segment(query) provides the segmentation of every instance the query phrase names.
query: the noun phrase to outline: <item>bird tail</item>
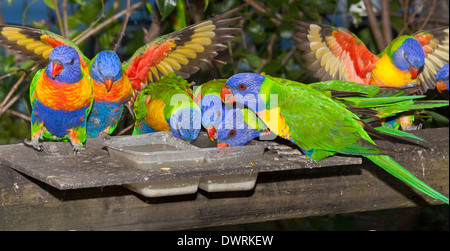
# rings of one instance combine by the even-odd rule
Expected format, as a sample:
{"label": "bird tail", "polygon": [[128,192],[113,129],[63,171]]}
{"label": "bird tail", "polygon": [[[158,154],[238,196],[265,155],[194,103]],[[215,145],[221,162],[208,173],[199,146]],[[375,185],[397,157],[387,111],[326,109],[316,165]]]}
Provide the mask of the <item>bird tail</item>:
{"label": "bird tail", "polygon": [[365,157],[369,159],[382,168],[397,178],[408,184],[431,197],[442,201],[449,205],[449,199],[443,195],[433,189],[417,178],[387,155],[365,155]]}

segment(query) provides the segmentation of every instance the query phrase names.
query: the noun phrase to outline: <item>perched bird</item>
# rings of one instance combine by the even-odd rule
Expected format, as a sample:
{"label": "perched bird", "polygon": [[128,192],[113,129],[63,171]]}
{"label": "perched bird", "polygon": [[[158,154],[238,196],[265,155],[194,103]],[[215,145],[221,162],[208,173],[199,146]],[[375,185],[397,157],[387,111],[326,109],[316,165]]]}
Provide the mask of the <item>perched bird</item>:
{"label": "perched bird", "polygon": [[253,110],[272,132],[281,137],[290,140],[300,147],[308,158],[312,158],[318,161],[324,158],[338,153],[364,156],[396,177],[424,193],[448,204],[448,199],[421,181],[384,153],[375,143],[367,132],[368,126],[359,120],[355,114],[326,95],[310,86],[298,83],[290,85],[282,85],[262,75],[251,73],[240,73],[229,78],[225,87],[231,90],[236,101],[240,103],[246,103],[249,108]]}
{"label": "perched bird", "polygon": [[[18,53],[23,54],[31,59],[44,64],[48,63],[50,51],[58,45],[68,45],[76,49],[79,53],[82,66],[91,76],[94,81],[95,97],[92,114],[89,118],[88,127],[88,137],[96,137],[100,134],[112,134],[124,109],[125,100],[132,106],[137,94],[150,83],[158,81],[161,77],[173,72],[180,76],[186,78],[200,69],[200,67],[212,59],[221,51],[227,48],[226,42],[236,39],[233,35],[241,31],[241,29],[228,27],[240,21],[241,17],[227,18],[240,8],[236,8],[227,12],[212,18],[186,27],[177,31],[158,37],[137,50],[129,60],[122,65],[118,56],[113,51],[106,51],[98,53],[91,62],[80,50],[75,44],[50,31],[20,26],[0,24],[0,44]],[[128,95],[132,91],[132,96]]]}
{"label": "perched bird", "polygon": [[214,134],[216,133],[216,129],[221,123],[222,118],[224,114],[225,105],[221,97],[221,91],[225,85],[227,79],[216,79],[207,82],[199,86],[195,91],[193,95],[194,101],[197,103],[201,110],[202,118],[201,124],[206,130],[209,137],[213,142],[214,139]]}
{"label": "perched bird", "polygon": [[39,143],[39,139],[61,140],[65,141],[69,140],[75,153],[80,152],[83,148],[83,144],[86,139],[86,129],[87,117],[91,109],[94,95],[91,79],[81,66],[79,54],[73,47],[62,45],[53,49],[49,56],[50,62],[45,69],[39,70],[33,78],[30,88],[30,99],[32,108],[31,119],[31,141],[25,140],[26,144],[31,146],[39,151],[43,151],[43,145]]}
{"label": "perched bird", "polygon": [[393,40],[379,55],[375,55],[367,49],[363,42],[352,33],[344,28],[312,23],[297,20],[296,26],[297,32],[292,36],[297,43],[297,48],[304,52],[304,57],[309,63],[308,67],[320,81],[331,80],[347,80],[362,84],[401,88],[407,89],[409,93],[417,93],[422,94],[435,87],[435,75],[438,69],[449,61],[449,28],[445,27],[426,31],[419,31],[411,36],[403,35]]}
{"label": "perched bird", "polygon": [[449,88],[449,64],[445,64],[441,69],[440,68],[436,75],[436,88],[438,91],[440,93],[445,97],[448,99],[449,95],[448,96]]}
{"label": "perched bird", "polygon": [[108,135],[114,131],[123,112],[124,106],[130,99],[133,92],[131,83],[125,74],[122,74],[121,62],[117,54],[111,51],[103,51],[96,55],[92,61],[88,59],[74,43],[50,31],[20,26],[6,25],[0,25],[0,44],[39,63],[46,64],[49,62],[49,56],[52,49],[60,45],[67,45],[78,51],[80,64],[86,74],[89,74],[93,82],[95,96],[91,113],[88,118],[87,127],[87,137],[92,138],[96,137],[101,134]]}
{"label": "perched bird", "polygon": [[107,138],[116,128],[125,108],[125,106],[130,99],[133,93],[132,87],[127,75],[123,73],[121,66],[119,57],[112,51],[102,51],[95,56],[89,67],[89,72],[93,82],[95,97],[91,112],[88,118],[87,127],[87,137],[94,138],[100,135],[102,135]]}
{"label": "perched bird", "polygon": [[192,93],[189,88],[189,84],[181,76],[177,76],[173,73],[167,76],[163,76],[159,81],[152,84],[143,89],[136,99],[134,107],[134,113],[136,118],[133,135],[136,135],[161,131],[171,131],[175,137],[187,140],[192,140],[196,139],[201,129],[201,112],[199,106],[192,100]]}

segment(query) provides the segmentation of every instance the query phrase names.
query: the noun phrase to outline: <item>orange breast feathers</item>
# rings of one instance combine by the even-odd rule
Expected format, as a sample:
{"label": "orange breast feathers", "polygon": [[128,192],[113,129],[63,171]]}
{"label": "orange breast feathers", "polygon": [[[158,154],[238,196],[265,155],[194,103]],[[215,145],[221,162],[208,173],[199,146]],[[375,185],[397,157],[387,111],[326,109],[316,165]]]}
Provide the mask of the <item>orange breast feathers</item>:
{"label": "orange breast feathers", "polygon": [[124,74],[122,74],[122,78],[115,82],[114,83],[109,93],[106,88],[104,83],[98,82],[92,79],[96,101],[111,101],[109,102],[123,101],[124,99],[129,100],[132,94],[132,87],[129,78]]}
{"label": "orange breast feathers", "polygon": [[51,80],[44,72],[41,76],[37,81],[35,94],[37,99],[43,104],[53,109],[62,110],[66,110],[71,111],[79,109],[89,104],[92,100],[94,94],[92,85],[88,78],[85,74],[80,82],[73,84],[61,83],[57,81]]}

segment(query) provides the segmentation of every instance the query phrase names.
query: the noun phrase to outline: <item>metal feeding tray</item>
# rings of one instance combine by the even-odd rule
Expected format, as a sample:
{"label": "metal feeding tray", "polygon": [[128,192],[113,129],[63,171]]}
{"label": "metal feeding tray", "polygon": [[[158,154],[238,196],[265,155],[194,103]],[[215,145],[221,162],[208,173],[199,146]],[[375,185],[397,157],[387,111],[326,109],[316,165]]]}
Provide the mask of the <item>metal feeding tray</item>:
{"label": "metal feeding tray", "polygon": [[[264,146],[258,145],[251,145],[247,146],[223,148],[211,147],[214,146],[205,133],[201,133],[197,139],[192,144],[174,137],[171,132],[158,132],[154,133],[135,136],[116,137],[113,139],[105,142],[109,153],[112,158],[123,163],[124,165],[144,170],[149,170],[175,168],[185,168],[200,167],[204,165],[210,166],[216,164],[220,164],[227,163],[244,158],[249,161],[258,159],[262,157],[264,150]],[[217,176],[199,177],[180,179],[164,180],[140,183],[127,184],[126,187],[142,195],[149,197],[154,197],[187,194],[195,193],[199,187],[203,190],[210,192],[241,191],[254,189],[258,172],[254,170],[242,170],[242,173]]]}

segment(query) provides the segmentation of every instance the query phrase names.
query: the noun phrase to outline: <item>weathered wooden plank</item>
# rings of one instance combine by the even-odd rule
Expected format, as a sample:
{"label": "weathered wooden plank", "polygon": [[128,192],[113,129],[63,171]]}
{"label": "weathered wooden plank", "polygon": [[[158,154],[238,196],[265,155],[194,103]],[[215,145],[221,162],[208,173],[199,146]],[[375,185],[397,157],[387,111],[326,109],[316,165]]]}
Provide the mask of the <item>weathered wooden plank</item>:
{"label": "weathered wooden plank", "polygon": [[[74,156],[69,142],[44,142],[45,152],[38,152],[22,144],[0,146],[0,160],[10,167],[23,173],[62,190],[117,185],[165,180],[183,179],[254,172],[259,171],[263,172],[272,171],[354,164],[360,164],[362,159],[355,157],[332,157],[318,163],[311,159],[307,160],[298,150],[273,142],[266,141],[254,142],[258,144],[267,145],[268,149],[274,149],[274,151],[267,151],[261,159],[236,159],[233,163],[219,164],[207,164],[199,166],[177,166],[169,168],[159,168],[148,170],[141,170],[127,166],[111,158],[103,144],[103,139],[94,138],[86,142],[86,150]],[[293,150],[294,154],[284,158],[277,151]],[[48,153],[50,146],[58,148],[58,154]]]}
{"label": "weathered wooden plank", "polygon": [[[145,198],[119,186],[66,190],[59,190],[28,176],[23,175],[0,163],[0,230],[158,230],[188,229],[202,227],[255,222],[270,220],[385,209],[392,208],[412,207],[422,203],[441,204],[441,202],[429,198],[417,192],[368,161],[363,161],[363,165],[357,165],[265,172],[259,174],[257,184],[253,190],[244,192],[210,193],[200,191],[195,194],[190,195],[156,198]],[[422,180],[445,195],[449,195],[449,148],[448,128],[419,131],[418,135],[429,141],[428,149],[404,147],[395,151],[395,159]]]}

